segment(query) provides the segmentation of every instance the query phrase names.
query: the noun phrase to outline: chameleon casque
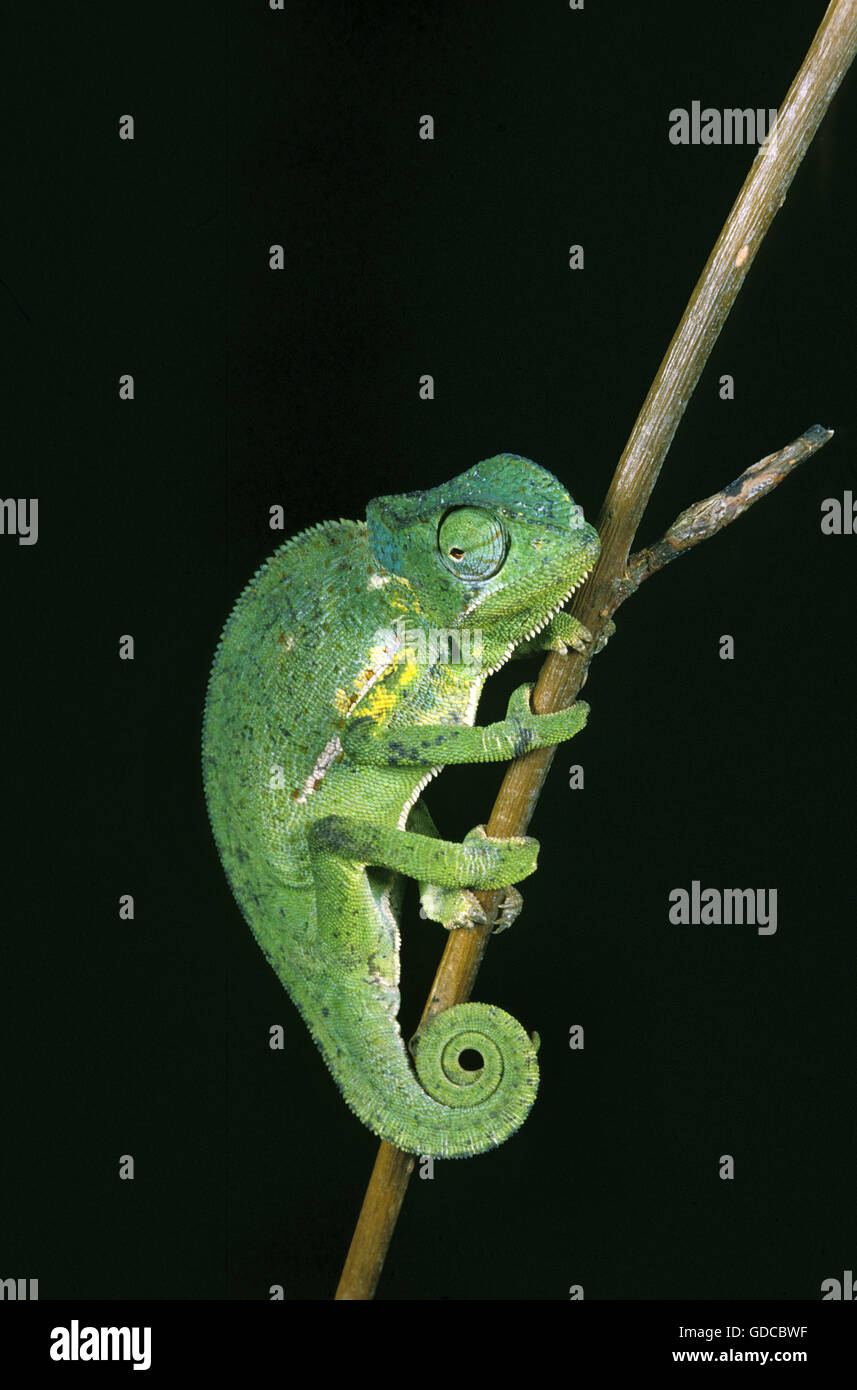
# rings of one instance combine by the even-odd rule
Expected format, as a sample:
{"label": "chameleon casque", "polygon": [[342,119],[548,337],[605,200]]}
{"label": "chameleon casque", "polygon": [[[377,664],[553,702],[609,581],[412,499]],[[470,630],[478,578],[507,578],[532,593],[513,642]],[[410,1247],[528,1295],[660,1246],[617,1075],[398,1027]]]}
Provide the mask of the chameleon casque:
{"label": "chameleon casque", "polygon": [[[485,920],[474,890],[506,889],[496,930],[509,925],[520,909],[521,897],[511,885],[534,872],[539,844],[530,837],[493,840],[479,826],[459,844],[440,839],[420,794],[444,764],[505,760],[572,737],[586,722],[589,707],[580,701],[562,712],[539,716],[531,711],[529,684],[514,691],[504,720],[475,728],[475,710],[485,679],[513,656],[586,643],[589,632],[560,608],[589,572],[599,553],[598,534],[554,476],[526,458],[501,453],[433,490],[377,498],[368,504],[366,524],[344,520],[319,524],[286,542],[262,566],[240,596],[227,622],[213,662],[205,708],[203,754],[205,791],[216,844],[235,897],[260,946],[302,1015],[348,1105],[375,1134],[407,1152],[446,1158],[474,1155],[502,1142],[524,1122],[539,1082],[535,1043],[516,1020],[495,1006],[464,1002],[432,1018],[410,1043],[415,1075],[399,1029],[399,907],[404,876],[418,880],[425,915],[453,930]],[[467,1048],[481,1055],[482,1068],[468,1071],[458,1060]]]}

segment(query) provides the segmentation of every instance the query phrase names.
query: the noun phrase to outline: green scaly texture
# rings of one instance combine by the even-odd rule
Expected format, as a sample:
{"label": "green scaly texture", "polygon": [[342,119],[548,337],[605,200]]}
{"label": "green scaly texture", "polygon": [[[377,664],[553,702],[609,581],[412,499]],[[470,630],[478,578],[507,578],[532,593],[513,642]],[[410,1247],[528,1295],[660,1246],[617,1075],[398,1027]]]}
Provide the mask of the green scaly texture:
{"label": "green scaly texture", "polygon": [[[589,708],[580,702],[557,714],[534,716],[527,684],[513,693],[505,720],[482,728],[473,725],[484,679],[513,656],[541,648],[579,646],[589,633],[559,609],[596,562],[599,539],[556,478],[528,459],[504,454],[485,460],[442,487],[370,501],[366,522],[325,522],[289,540],[267,560],[241,594],[221,636],[209,682],[203,732],[204,784],[214,838],[235,897],[259,944],[302,1015],[348,1105],[375,1134],[406,1151],[438,1157],[468,1157],[501,1143],[522,1124],[534,1100],[538,1079],[534,1044],[517,1021],[493,1005],[463,1003],[433,1018],[411,1042],[413,1070],[399,1030],[399,905],[404,874],[419,880],[425,914],[450,929],[467,929],[482,918],[475,890],[506,889],[535,870],[538,844],[529,837],[490,841],[479,826],[460,845],[440,839],[419,794],[444,764],[504,759],[569,738],[584,725]],[[501,927],[513,920],[521,898],[509,889]],[[482,1056],[477,1071],[460,1065],[465,1048]]]}

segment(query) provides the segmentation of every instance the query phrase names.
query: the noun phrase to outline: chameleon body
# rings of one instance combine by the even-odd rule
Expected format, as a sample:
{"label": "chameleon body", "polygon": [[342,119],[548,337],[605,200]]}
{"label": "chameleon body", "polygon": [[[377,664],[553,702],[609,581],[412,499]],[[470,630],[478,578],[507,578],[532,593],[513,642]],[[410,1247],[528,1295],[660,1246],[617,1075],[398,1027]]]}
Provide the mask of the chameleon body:
{"label": "chameleon body", "polygon": [[[538,464],[514,455],[498,455],[434,490],[374,499],[365,522],[323,522],[285,543],[261,567],[235,604],[215,655],[206,702],[203,743],[204,782],[214,838],[236,899],[267,958],[296,1004],[349,1106],[374,1133],[406,1151],[439,1157],[468,1157],[500,1143],[520,1126],[533,1103],[538,1077],[534,1044],[518,1022],[492,1005],[464,1003],[433,1017],[410,1043],[416,1074],[399,1033],[399,908],[404,875],[419,880],[425,916],[459,930],[483,919],[474,890],[507,889],[500,925],[507,925],[521,905],[512,885],[535,870],[538,844],[528,837],[490,841],[479,826],[460,845],[440,839],[420,794],[444,764],[506,759],[571,737],[585,723],[589,708],[580,702],[557,714],[533,715],[527,684],[513,693],[505,720],[474,728],[476,705],[486,677],[516,654],[582,644],[590,634],[559,608],[591,569],[599,552],[598,538],[560,483]],[[469,1071],[458,1061],[465,1049],[480,1054],[482,1067]]]}

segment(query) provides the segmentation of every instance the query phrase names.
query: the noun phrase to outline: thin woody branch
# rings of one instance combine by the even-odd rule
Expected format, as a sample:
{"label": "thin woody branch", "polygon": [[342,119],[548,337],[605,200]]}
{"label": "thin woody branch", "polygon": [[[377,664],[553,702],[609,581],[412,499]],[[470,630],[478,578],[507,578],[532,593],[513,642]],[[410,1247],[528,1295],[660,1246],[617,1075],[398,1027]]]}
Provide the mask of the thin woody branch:
{"label": "thin woody branch", "polygon": [[752,465],[727,487],[683,511],[659,541],[651,547],[637,551],[628,559],[626,578],[617,581],[609,616],[648,578],[669,563],[736,520],[832,438],[834,431],[815,424],[784,448],[765,457]]}
{"label": "thin woody branch", "polygon": [[[683,414],[726,319],[810,143],[857,50],[857,0],[832,0],[803,62],[785,98],[768,141],[758,153],[700,277],[631,432],[602,507],[598,528],[602,546],[600,559],[571,610],[597,640],[616,605],[617,586],[627,581],[630,549],[646,505]],[[415,1160],[382,1142],[336,1295],[337,1299],[370,1299],[373,1295]],[[543,748],[513,762],[507,770],[486,829],[493,837],[525,834],[555,750]],[[470,931],[451,931],[422,1019],[469,997],[491,928],[478,927]],[[552,652],[545,661],[532,699],[537,714],[565,708],[574,701],[585,679],[590,655],[573,652],[564,657]],[[493,895],[480,895],[490,911]]]}

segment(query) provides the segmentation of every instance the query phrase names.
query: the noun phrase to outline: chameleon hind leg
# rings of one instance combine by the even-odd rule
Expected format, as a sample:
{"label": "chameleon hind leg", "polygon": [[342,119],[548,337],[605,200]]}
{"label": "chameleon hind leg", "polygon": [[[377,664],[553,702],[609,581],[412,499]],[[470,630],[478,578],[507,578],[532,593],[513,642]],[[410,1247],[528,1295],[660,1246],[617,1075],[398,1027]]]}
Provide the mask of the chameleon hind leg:
{"label": "chameleon hind leg", "polygon": [[469,833],[461,844],[443,840],[431,835],[390,827],[348,816],[330,815],[313,823],[308,833],[309,850],[314,860],[323,866],[325,858],[360,865],[386,868],[416,880],[445,888],[482,890],[505,889],[509,884],[529,876],[537,866],[538,842],[529,837],[488,838],[481,827]]}
{"label": "chameleon hind leg", "polygon": [[[399,934],[384,884],[393,889],[385,870],[444,888],[501,888],[535,870],[538,846],[531,838],[488,840],[482,832],[471,832],[463,845],[349,816],[330,815],[313,822],[307,836],[316,896],[317,969],[312,1006],[321,1019],[313,1032],[326,1060],[359,1118],[387,1141],[410,1152],[430,1152],[442,1157],[480,1152],[500,1142],[522,1124],[534,1100],[538,1084],[537,1045],[513,1017],[494,1006],[471,1002],[458,1004],[432,1017],[408,1044],[417,1076],[410,1069],[397,1020],[399,1005]],[[477,1053],[482,1063],[475,1070],[461,1063],[464,1052]]]}
{"label": "chameleon hind leg", "polygon": [[[467,929],[486,924],[489,920],[476,894],[470,888],[449,888],[421,881],[419,885],[422,916],[443,925],[447,930]],[[502,890],[502,897],[494,917],[494,933],[505,930],[512,925],[522,910],[523,900],[519,891],[513,886],[508,886]],[[411,810],[407,824],[408,829],[436,839],[440,836],[425,802],[420,798]],[[471,836],[484,836],[483,828],[478,826]]]}
{"label": "chameleon hind leg", "polygon": [[398,1005],[397,916],[398,875],[438,886],[440,890],[503,889],[513,880],[527,877],[536,867],[538,843],[526,836],[490,841],[479,827],[458,844],[407,830],[387,827],[346,816],[331,815],[314,822],[307,833],[316,897],[316,949],[345,973],[366,965],[368,974],[387,1011],[394,1014]]}

